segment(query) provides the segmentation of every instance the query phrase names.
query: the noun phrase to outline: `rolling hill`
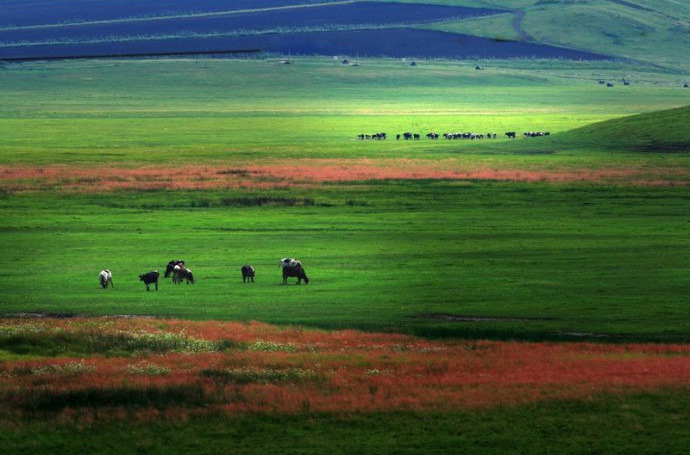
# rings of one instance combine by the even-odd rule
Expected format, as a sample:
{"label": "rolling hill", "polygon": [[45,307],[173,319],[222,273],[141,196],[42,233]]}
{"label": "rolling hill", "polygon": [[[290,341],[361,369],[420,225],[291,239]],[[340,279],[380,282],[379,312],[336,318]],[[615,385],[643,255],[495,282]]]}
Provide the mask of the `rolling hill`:
{"label": "rolling hill", "polygon": [[690,106],[633,115],[595,123],[546,137],[504,144],[507,148],[524,150],[527,143],[531,152],[543,151],[548,152],[570,150],[586,150],[659,153],[677,153],[690,152],[690,130],[687,126],[690,122]]}
{"label": "rolling hill", "polygon": [[488,37],[495,37],[520,40],[589,51],[677,69],[681,68],[687,71],[690,65],[690,3],[670,0],[606,0],[589,2],[578,0],[496,0],[491,2],[477,1],[476,6],[491,5],[511,12],[480,18],[469,18],[465,20],[444,21],[422,26],[438,30]]}
{"label": "rolling hill", "polygon": [[556,143],[567,143],[590,146],[612,150],[618,150],[648,152],[690,152],[690,106],[635,115],[596,123],[555,135],[552,140]]}

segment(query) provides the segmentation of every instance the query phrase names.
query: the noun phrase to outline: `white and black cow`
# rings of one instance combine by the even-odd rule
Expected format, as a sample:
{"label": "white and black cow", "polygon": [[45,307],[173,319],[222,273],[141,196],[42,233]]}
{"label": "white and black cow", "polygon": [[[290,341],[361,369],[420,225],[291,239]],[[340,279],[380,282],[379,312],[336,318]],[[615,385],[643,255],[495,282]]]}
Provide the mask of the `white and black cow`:
{"label": "white and black cow", "polygon": [[112,274],[110,270],[106,269],[103,269],[99,274],[99,278],[102,288],[107,288],[110,283],[111,287],[114,287],[112,279]]}
{"label": "white and black cow", "polygon": [[149,285],[154,283],[156,292],[158,289],[158,284],[159,274],[158,270],[155,270],[139,275],[139,279],[144,282],[146,286],[146,290],[149,291]]}
{"label": "white and black cow", "polygon": [[188,284],[194,284],[194,277],[191,270],[183,266],[185,265],[176,265],[173,269],[173,284],[181,284],[184,280]]}
{"label": "white and black cow", "polygon": [[301,261],[298,260],[293,258],[282,258],[280,262],[280,266],[284,268],[286,267],[290,267],[301,266]]}

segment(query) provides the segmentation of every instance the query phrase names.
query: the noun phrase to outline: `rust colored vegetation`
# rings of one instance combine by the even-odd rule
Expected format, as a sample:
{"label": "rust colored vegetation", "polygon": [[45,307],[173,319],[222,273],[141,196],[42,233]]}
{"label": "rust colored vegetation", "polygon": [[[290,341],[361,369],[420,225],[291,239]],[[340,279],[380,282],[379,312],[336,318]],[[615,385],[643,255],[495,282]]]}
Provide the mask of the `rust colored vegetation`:
{"label": "rust colored vegetation", "polygon": [[297,327],[278,327],[256,322],[244,323],[212,321],[204,322],[142,318],[55,319],[0,319],[0,388],[2,413],[6,419],[37,415],[72,421],[88,421],[98,418],[180,418],[212,410],[229,413],[252,412],[292,413],[301,412],[371,412],[387,410],[443,411],[521,404],[548,399],[587,399],[599,393],[621,393],[690,386],[690,345],[624,345],[479,341],[431,341],[397,334],[307,330]]}
{"label": "rust colored vegetation", "polygon": [[583,182],[614,184],[630,184],[647,186],[686,185],[690,177],[686,170],[674,168],[650,170],[635,167],[623,168],[617,167],[597,169],[573,168],[550,169],[544,168],[510,168],[494,169],[486,166],[468,165],[453,159],[437,160],[407,159],[299,159],[290,161],[256,164],[249,163],[234,167],[206,165],[200,166],[144,166],[131,168],[119,167],[86,167],[57,165],[43,166],[0,166],[0,188],[15,192],[38,191],[95,192],[108,192],[120,190],[188,190],[274,188],[315,185],[326,182],[363,181],[394,179],[440,179],[562,183]]}

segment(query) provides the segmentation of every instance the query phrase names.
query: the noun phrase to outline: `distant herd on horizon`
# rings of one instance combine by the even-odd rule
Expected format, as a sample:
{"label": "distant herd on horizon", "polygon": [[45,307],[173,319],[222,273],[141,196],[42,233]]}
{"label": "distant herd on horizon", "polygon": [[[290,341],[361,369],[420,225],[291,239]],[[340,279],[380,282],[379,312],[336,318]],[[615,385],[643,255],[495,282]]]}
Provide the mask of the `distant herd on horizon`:
{"label": "distant herd on horizon", "polygon": [[[164,278],[172,277],[173,284],[180,284],[185,281],[188,284],[194,284],[195,280],[192,271],[185,266],[185,261],[181,260],[170,260],[166,266]],[[309,284],[309,279],[299,260],[292,258],[282,258],[279,265],[282,269],[283,284],[287,284],[287,279],[291,277],[297,278],[297,284],[301,284],[303,279],[305,284]],[[143,282],[146,286],[146,290],[150,291],[150,285],[154,285],[156,292],[158,289],[158,283],[160,275],[159,270],[154,270],[139,275],[139,280]],[[108,269],[103,269],[99,274],[99,281],[102,288],[114,287],[113,280],[113,273]],[[240,268],[243,283],[249,282],[254,283],[255,271],[253,266],[249,265],[244,265]]]}
{"label": "distant herd on horizon", "polygon": [[[430,132],[425,135],[428,139],[435,140],[442,137],[448,140],[465,139],[475,140],[482,139],[497,139],[497,133],[477,133],[467,132],[445,133],[441,135],[434,132]],[[388,136],[386,132],[379,132],[371,134],[360,134],[356,137],[360,140],[386,140]],[[421,134],[406,132],[404,133],[396,134],[396,140],[421,140]],[[522,133],[524,137],[541,137],[550,135],[550,131],[531,131]],[[514,131],[503,133],[507,138],[515,139],[518,134]]]}

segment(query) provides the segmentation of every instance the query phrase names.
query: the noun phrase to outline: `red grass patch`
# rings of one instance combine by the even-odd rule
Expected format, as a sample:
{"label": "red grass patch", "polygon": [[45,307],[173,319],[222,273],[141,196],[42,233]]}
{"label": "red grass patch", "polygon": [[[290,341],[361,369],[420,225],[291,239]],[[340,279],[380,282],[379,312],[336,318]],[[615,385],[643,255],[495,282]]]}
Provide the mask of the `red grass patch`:
{"label": "red grass patch", "polygon": [[650,186],[687,185],[690,181],[690,171],[676,168],[655,170],[631,168],[577,169],[571,168],[557,170],[532,168],[516,169],[496,169],[479,166],[471,166],[454,159],[434,160],[388,159],[301,159],[267,164],[247,164],[230,168],[226,166],[146,166],[134,168],[60,166],[0,166],[0,187],[13,191],[34,191],[49,190],[99,192],[107,192],[121,189],[144,190],[263,188],[271,188],[301,185],[309,186],[325,182],[382,180],[387,179],[439,179],[544,182],[583,182],[644,185]]}
{"label": "red grass patch", "polygon": [[[44,401],[60,403],[50,410],[63,417],[91,415],[170,415],[182,418],[202,409],[215,409],[230,412],[330,412],[396,410],[446,410],[520,404],[547,399],[586,399],[594,394],[653,390],[665,386],[690,387],[690,345],[618,345],[476,341],[454,341],[436,342],[395,334],[367,333],[352,330],[332,332],[277,327],[261,323],[201,322],[174,320],[104,318],[100,319],[46,320],[16,319],[0,320],[0,343],[18,334],[27,337],[48,337],[52,334],[70,334],[90,339],[107,336],[132,337],[160,343],[183,340],[190,342],[157,354],[134,350],[126,357],[94,355],[81,359],[12,360],[0,362],[0,408],[6,416],[21,415]],[[172,403],[150,403],[146,400],[163,399],[166,392],[175,395]],[[128,398],[129,394],[142,402],[112,403],[108,400]],[[93,403],[69,401],[88,393]],[[104,407],[113,409],[112,413],[96,412]]]}

